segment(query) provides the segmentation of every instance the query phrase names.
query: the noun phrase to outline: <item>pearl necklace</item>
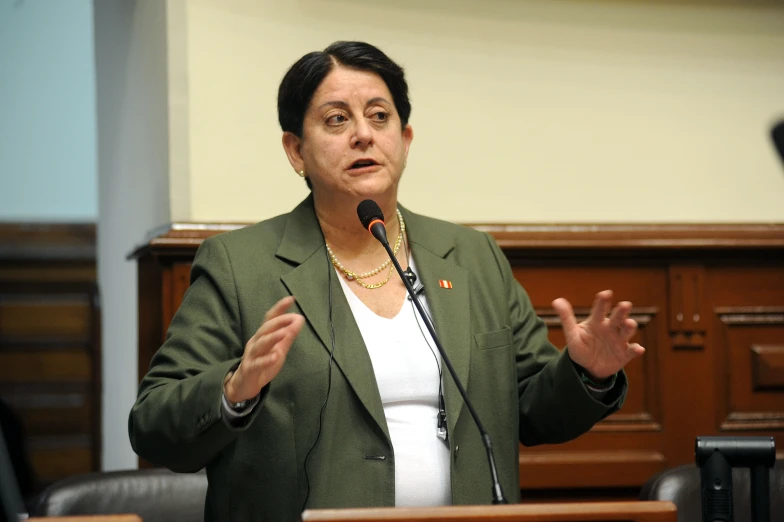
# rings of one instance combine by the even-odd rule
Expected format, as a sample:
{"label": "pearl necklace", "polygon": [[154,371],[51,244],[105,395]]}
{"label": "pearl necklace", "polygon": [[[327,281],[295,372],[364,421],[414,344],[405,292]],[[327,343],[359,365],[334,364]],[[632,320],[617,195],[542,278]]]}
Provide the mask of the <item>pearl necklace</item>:
{"label": "pearl necklace", "polygon": [[[391,259],[387,259],[382,265],[370,271],[360,274],[358,274],[344,267],[340,261],[336,257],[332,251],[328,243],[325,243],[331,262],[339,271],[343,273],[348,281],[354,281],[361,286],[367,289],[376,289],[385,285],[391,278],[395,266],[391,266]],[[397,215],[400,227],[399,233],[392,252],[396,255],[402,243],[405,231],[405,223],[399,210],[397,210]],[[376,275],[382,271],[389,266],[388,274],[383,281],[372,284],[366,283],[362,280]]]}

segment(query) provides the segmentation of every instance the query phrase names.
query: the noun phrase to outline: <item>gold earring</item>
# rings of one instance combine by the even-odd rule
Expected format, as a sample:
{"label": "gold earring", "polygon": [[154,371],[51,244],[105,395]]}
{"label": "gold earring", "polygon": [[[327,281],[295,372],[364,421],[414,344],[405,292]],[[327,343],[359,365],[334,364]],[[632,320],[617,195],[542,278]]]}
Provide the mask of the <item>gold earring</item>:
{"label": "gold earring", "polygon": [[300,170],[299,172],[298,170],[298,175],[302,178],[306,177],[305,176],[305,172],[304,170]]}

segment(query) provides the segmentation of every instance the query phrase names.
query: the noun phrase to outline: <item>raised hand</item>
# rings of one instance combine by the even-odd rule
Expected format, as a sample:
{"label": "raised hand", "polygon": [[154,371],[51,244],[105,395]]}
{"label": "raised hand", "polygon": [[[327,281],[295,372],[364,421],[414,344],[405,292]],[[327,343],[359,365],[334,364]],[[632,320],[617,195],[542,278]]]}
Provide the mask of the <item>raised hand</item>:
{"label": "raised hand", "polygon": [[629,342],[637,331],[637,323],[628,316],[633,306],[630,302],[624,301],[617,304],[611,313],[613,293],[610,289],[597,293],[589,318],[578,324],[571,305],[566,299],[560,298],[553,301],[552,305],[560,317],[568,348],[568,352],[572,360],[589,372],[590,376],[599,380],[610,377],[622,369],[628,362],[644,353],[645,349],[637,343]]}
{"label": "raised hand", "polygon": [[236,403],[254,398],[280,371],[284,363],[290,347],[304,324],[304,318],[299,314],[286,312],[295,302],[294,297],[290,296],[279,300],[265,315],[263,323],[253,336],[246,344],[242,359],[238,368],[224,385],[224,393],[228,401]]}

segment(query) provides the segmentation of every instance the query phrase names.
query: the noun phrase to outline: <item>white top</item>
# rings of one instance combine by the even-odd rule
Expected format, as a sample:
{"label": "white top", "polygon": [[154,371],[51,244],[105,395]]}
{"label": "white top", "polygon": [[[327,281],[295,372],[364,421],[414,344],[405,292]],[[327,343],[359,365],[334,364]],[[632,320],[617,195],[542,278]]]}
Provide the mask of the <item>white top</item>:
{"label": "white top", "polygon": [[[368,308],[352,291],[340,273],[341,284],[371,358],[394,451],[395,481],[395,506],[430,506],[451,505],[450,454],[448,443],[437,436],[437,425],[440,357],[434,342],[410,300],[406,297],[399,313],[392,319],[380,317]],[[423,307],[428,310],[424,296],[419,294]],[[415,271],[415,267],[410,263],[411,269]]]}

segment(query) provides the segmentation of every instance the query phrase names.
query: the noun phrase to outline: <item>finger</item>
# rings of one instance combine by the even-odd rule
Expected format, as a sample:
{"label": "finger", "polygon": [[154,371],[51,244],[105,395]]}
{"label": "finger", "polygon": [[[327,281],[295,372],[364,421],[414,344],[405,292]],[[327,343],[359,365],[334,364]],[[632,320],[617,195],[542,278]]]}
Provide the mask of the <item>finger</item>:
{"label": "finger", "polygon": [[551,303],[553,307],[559,315],[564,332],[570,331],[577,327],[576,319],[573,312],[573,308],[569,301],[563,298],[558,298]]}
{"label": "finger", "polygon": [[276,352],[270,352],[249,362],[247,367],[248,381],[251,382],[257,383],[256,388],[260,389],[275,377],[276,373],[272,371],[275,364],[279,358],[279,354]]}
{"label": "finger", "polygon": [[632,303],[628,301],[624,301],[617,304],[611,313],[609,320],[610,326],[614,331],[620,332],[625,323],[626,320],[629,316],[632,307]]}
{"label": "finger", "polygon": [[245,359],[254,359],[262,356],[268,353],[274,346],[278,342],[284,338],[287,334],[287,329],[290,325],[298,317],[302,317],[291,313],[290,316],[282,316],[273,320],[277,326],[270,331],[262,333],[258,332],[246,345],[243,357]]}
{"label": "finger", "polygon": [[604,290],[604,291],[597,293],[589,316],[587,322],[592,324],[592,326],[596,326],[602,322],[607,316],[610,310],[612,301],[613,294],[611,290]]}
{"label": "finger", "polygon": [[294,296],[288,296],[281,299],[270,308],[265,314],[265,318],[254,336],[251,341],[255,342],[257,337],[263,335],[269,330],[263,330],[265,324],[272,320],[285,314],[286,310],[294,304],[295,300]]}
{"label": "finger", "polygon": [[278,343],[273,351],[268,355],[267,366],[265,370],[266,378],[270,381],[276,376],[277,376],[285,362],[289,349],[292,343]]}
{"label": "finger", "polygon": [[633,338],[636,334],[638,330],[638,323],[634,319],[628,318],[625,319],[621,328],[621,335],[627,342]]}
{"label": "finger", "polygon": [[627,350],[631,356],[630,360],[634,358],[638,357],[644,354],[646,350],[640,344],[636,343],[630,343]]}
{"label": "finger", "polygon": [[249,342],[243,355],[243,359],[251,361],[261,358],[270,352],[275,345],[277,343],[285,337],[285,330],[280,329],[263,336],[257,337],[254,342]]}
{"label": "finger", "polygon": [[271,334],[279,330],[285,323],[285,319],[275,318],[278,319],[263,324],[247,342],[245,350],[246,352],[251,350],[262,341],[262,338]]}
{"label": "finger", "polygon": [[[241,366],[246,372],[248,376],[248,380],[257,384],[257,389],[260,389],[273,379],[279,372],[284,362],[291,343],[284,343],[283,339],[274,345],[276,348],[270,350],[263,354],[251,359],[247,363],[243,362]],[[277,349],[278,346],[285,349]]]}
{"label": "finger", "polygon": [[276,303],[266,312],[265,316],[265,320],[268,320],[280,315],[284,314],[295,302],[294,296],[288,296],[281,299]]}
{"label": "finger", "polygon": [[259,375],[260,383],[262,386],[271,381],[280,371],[287,357],[288,353],[304,322],[304,318],[299,315],[299,319],[290,326],[285,329],[282,338],[278,340],[267,354],[259,358],[259,366],[261,370]]}
{"label": "finger", "polygon": [[288,296],[281,299],[266,312],[264,321],[265,322],[283,314],[294,304],[295,300],[294,296]]}
{"label": "finger", "polygon": [[254,335],[249,341],[248,344],[257,343],[260,338],[288,325],[296,317],[301,315],[293,313],[289,313],[287,314],[279,315],[271,319],[265,321],[259,328]]}
{"label": "finger", "polygon": [[253,357],[261,357],[273,351],[287,350],[297,336],[304,323],[304,317],[297,314],[289,314],[290,323],[268,334],[261,337],[254,348]]}
{"label": "finger", "polygon": [[280,353],[285,357],[289,349],[298,335],[304,323],[304,317],[295,314],[290,324],[280,330],[282,334],[280,338],[275,342],[271,349],[273,351]]}

